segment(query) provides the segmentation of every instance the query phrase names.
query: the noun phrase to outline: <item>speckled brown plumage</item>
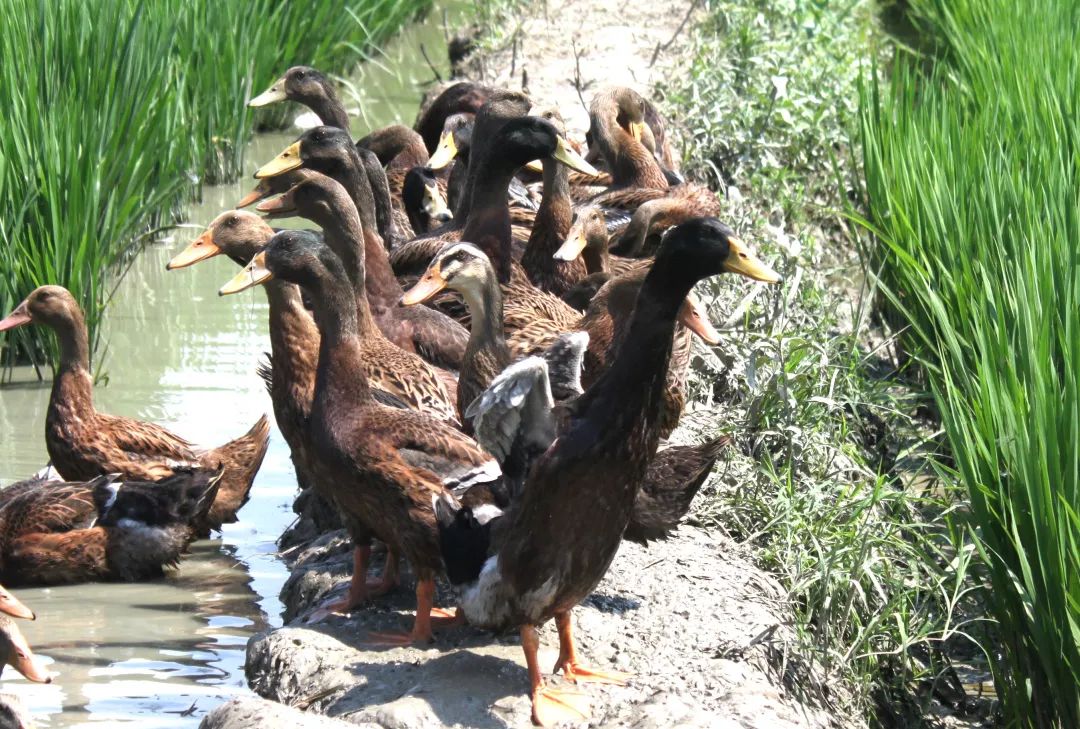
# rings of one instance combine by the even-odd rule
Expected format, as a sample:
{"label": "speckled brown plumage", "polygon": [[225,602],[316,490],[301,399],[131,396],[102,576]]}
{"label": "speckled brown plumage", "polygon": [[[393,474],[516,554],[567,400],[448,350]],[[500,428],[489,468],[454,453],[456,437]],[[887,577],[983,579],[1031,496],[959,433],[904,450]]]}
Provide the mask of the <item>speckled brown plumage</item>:
{"label": "speckled brown plumage", "polygon": [[[514,358],[537,354],[551,345],[559,335],[567,331],[584,330],[591,336],[585,358],[581,382],[587,388],[597,381],[613,360],[631,319],[637,296],[649,269],[643,268],[613,279],[600,288],[584,314],[580,314],[570,326],[554,325],[550,320],[538,319],[508,336],[508,344]],[[680,324],[673,335],[672,359],[666,369],[667,385],[665,389],[661,423],[662,437],[667,437],[675,429],[685,404],[685,379],[691,352],[690,332]]]}
{"label": "speckled brown plumage", "polygon": [[652,540],[665,539],[688,511],[694,497],[707,478],[720,454],[730,443],[730,437],[720,436],[696,445],[671,446],[657,452],[656,456],[650,464],[634,505],[633,514],[623,535],[624,540],[645,544]]}
{"label": "speckled brown plumage", "polygon": [[64,478],[70,480],[87,480],[102,474],[119,473],[131,479],[155,480],[172,474],[177,464],[216,470],[221,464],[226,467],[215,504],[198,528],[203,533],[236,520],[236,513],[247,500],[251,486],[268,446],[269,422],[263,415],[246,434],[218,448],[203,450],[156,424],[98,412],[93,403],[93,384],[89,369],[89,350],[86,327],[81,309],[67,290],[57,286],[44,286],[35,290],[16,310],[28,312],[31,322],[48,326],[56,332],[61,351],[60,362],[55,376],[46,419],[46,445],[53,465]]}
{"label": "speckled brown plumage", "polygon": [[386,408],[373,400],[364,365],[363,327],[358,316],[354,293],[340,260],[307,231],[288,231],[277,234],[266,249],[264,263],[274,276],[301,284],[312,299],[315,318],[322,334],[314,400],[311,417],[312,441],[317,451],[317,482],[350,517],[352,536],[359,546],[369,544],[373,535],[386,542],[393,551],[408,558],[420,582],[429,582],[442,568],[432,510],[432,497],[443,492],[442,477],[488,463],[491,459],[469,439],[454,428],[419,412]]}
{"label": "speckled brown plumage", "polygon": [[[365,256],[365,287],[374,319],[385,337],[402,349],[421,355],[432,364],[455,369],[459,367],[469,334],[463,327],[439,312],[417,308],[405,308],[398,306],[403,290],[395,277],[382,239],[374,227],[375,215],[364,207],[373,204],[364,189],[366,178],[360,169],[359,157],[347,134],[326,128],[318,128],[302,135],[300,140],[303,168],[292,173],[297,180],[316,179],[319,174],[333,179],[342,185],[352,200],[360,219],[360,228]],[[332,224],[334,217],[328,216],[315,222]]]}
{"label": "speckled brown plumage", "polygon": [[[411,406],[441,419],[456,420],[454,401],[444,383],[449,381],[418,355],[400,348],[386,338],[376,323],[366,289],[367,248],[358,212],[343,186],[332,178],[316,173],[309,173],[306,179],[273,203],[261,205],[260,209],[285,214],[297,213],[313,220],[324,228],[327,243],[341,259],[354,287],[365,374],[376,386],[402,399]],[[395,303],[395,311],[405,311],[399,303]]]}

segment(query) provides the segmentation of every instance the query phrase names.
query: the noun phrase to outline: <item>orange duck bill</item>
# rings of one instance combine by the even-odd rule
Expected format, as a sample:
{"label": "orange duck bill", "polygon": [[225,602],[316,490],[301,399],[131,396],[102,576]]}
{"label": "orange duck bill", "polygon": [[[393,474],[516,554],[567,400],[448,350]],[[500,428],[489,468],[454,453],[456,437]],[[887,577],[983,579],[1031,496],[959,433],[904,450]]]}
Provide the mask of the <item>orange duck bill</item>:
{"label": "orange duck bill", "polygon": [[402,296],[401,303],[406,306],[418,304],[428,300],[444,289],[447,284],[437,266],[433,266],[428,269],[417,283]]}
{"label": "orange duck bill", "polygon": [[720,341],[720,335],[710,321],[706,310],[693,294],[687,297],[679,311],[677,320],[694,334],[710,345],[717,345]]}
{"label": "orange duck bill", "polygon": [[174,270],[187,267],[220,254],[223,250],[214,243],[212,230],[208,229],[204,232],[180,253],[173,257],[167,264],[167,270]]}
{"label": "orange duck bill", "polygon": [[297,211],[294,192],[295,186],[275,199],[271,200],[264,200],[255,206],[255,210],[271,218],[289,217],[295,215]]}
{"label": "orange duck bill", "polygon": [[14,329],[32,322],[32,318],[29,312],[27,302],[23,301],[19,306],[6,317],[0,321],[0,331],[4,331]]}
{"label": "orange duck bill", "polygon": [[273,194],[273,189],[269,182],[264,180],[260,180],[253,190],[246,194],[236,205],[236,209],[242,209],[252,204],[260,201],[268,197]]}
{"label": "orange duck bill", "polygon": [[0,585],[0,611],[13,617],[31,620],[35,619],[35,614],[4,587]]}
{"label": "orange duck bill", "polygon": [[11,666],[30,681],[42,683],[49,683],[53,680],[50,674],[35,656],[28,643],[18,627],[10,618],[0,618],[0,650],[3,654],[2,660],[4,665]]}

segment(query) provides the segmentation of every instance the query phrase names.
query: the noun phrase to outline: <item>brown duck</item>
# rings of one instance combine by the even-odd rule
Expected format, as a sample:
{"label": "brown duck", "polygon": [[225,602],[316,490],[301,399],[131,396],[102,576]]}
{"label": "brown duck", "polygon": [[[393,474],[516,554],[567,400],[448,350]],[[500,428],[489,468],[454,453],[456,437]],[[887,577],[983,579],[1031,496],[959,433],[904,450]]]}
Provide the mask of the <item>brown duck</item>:
{"label": "brown duck", "polygon": [[237,520],[236,514],[245,502],[268,447],[269,422],[263,415],[245,435],[214,449],[200,449],[157,424],[98,412],[93,404],[93,382],[89,369],[89,350],[87,330],[81,309],[71,294],[61,286],[42,286],[35,290],[6,318],[0,321],[0,332],[31,323],[47,326],[55,331],[60,347],[60,361],[55,375],[46,421],[46,445],[53,467],[67,480],[87,480],[100,475],[117,473],[128,479],[153,481],[174,474],[178,464],[216,472],[222,466],[224,470],[215,500],[208,513],[195,527],[200,535]]}
{"label": "brown duck", "polygon": [[[566,427],[532,469],[521,494],[502,516],[483,520],[478,513],[442,495],[435,506],[447,572],[460,591],[462,612],[471,623],[495,629],[519,627],[530,678],[534,723],[587,720],[589,711],[587,696],[546,686],[537,658],[539,643],[537,627],[553,617],[559,632],[560,654],[554,669],[573,681],[625,682],[627,675],[584,668],[577,659],[569,612],[594,589],[607,570],[617,550],[645,475],[660,442],[660,408],[678,312],[696,281],[731,269],[772,281],[779,277],[752,259],[742,259],[729,247],[726,230],[713,219],[699,219],[677,227],[665,240],[642,287],[626,339],[612,365],[575,404]],[[552,539],[552,524],[558,525],[559,539]]]}
{"label": "brown duck", "polygon": [[384,540],[392,552],[406,556],[417,575],[417,616],[408,640],[430,640],[434,578],[442,569],[431,499],[446,492],[448,479],[463,487],[463,479],[473,482],[492,481],[494,462],[458,430],[417,411],[388,409],[374,401],[364,372],[362,335],[356,296],[340,259],[308,231],[282,231],[220,293],[229,294],[279,277],[302,286],[313,302],[314,315],[322,335],[311,420],[320,487],[330,490],[339,507],[351,517],[351,533],[358,546],[358,563],[348,601],[352,605],[367,598],[368,588],[364,579],[372,536]]}
{"label": "brown duck", "polygon": [[272,178],[290,172],[295,183],[306,178],[309,172],[319,172],[336,180],[345,188],[359,215],[366,259],[366,273],[365,287],[375,321],[387,339],[403,349],[420,355],[435,365],[455,369],[459,368],[468,338],[468,332],[458,323],[438,312],[428,309],[403,308],[399,305],[402,289],[394,275],[382,240],[373,226],[374,216],[370,211],[371,199],[364,191],[367,179],[362,172],[358,154],[348,135],[340,130],[327,127],[318,127],[307,132],[276,158],[262,167],[256,174],[259,178]]}
{"label": "brown duck", "polygon": [[132,581],[160,576],[166,567],[174,567],[195,535],[193,524],[204,522],[217,493],[222,471],[177,467],[174,473],[156,482],[140,481],[120,482],[117,474],[98,477],[87,482],[72,482],[35,480],[11,486],[18,491],[0,509],[0,574],[7,583],[52,585],[104,580]]}
{"label": "brown duck", "polygon": [[[398,347],[383,335],[373,318],[371,301],[366,292],[366,255],[362,225],[356,209],[344,188],[335,179],[309,171],[306,179],[275,200],[260,203],[257,209],[266,213],[283,216],[302,215],[323,227],[327,243],[340,258],[345,266],[356,294],[364,366],[368,378],[378,387],[400,398],[410,406],[440,419],[456,421],[454,400],[449,393],[456,389],[456,379],[444,370],[437,370],[415,354]],[[395,304],[393,311],[402,311],[400,305]]]}

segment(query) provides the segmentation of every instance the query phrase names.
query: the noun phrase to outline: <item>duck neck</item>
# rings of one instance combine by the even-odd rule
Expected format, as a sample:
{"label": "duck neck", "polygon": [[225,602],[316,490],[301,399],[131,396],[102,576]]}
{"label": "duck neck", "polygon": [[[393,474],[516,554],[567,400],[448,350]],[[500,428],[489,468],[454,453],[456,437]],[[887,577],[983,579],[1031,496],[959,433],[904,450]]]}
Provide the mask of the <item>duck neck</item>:
{"label": "duck neck", "polygon": [[488,268],[486,277],[481,286],[470,286],[460,290],[470,313],[470,336],[465,355],[463,369],[468,368],[470,361],[474,361],[477,356],[485,355],[504,366],[510,362],[510,352],[506,343],[503,322],[503,304],[501,291],[493,271]]}
{"label": "duck neck", "polygon": [[601,127],[602,131],[598,140],[602,151],[609,165],[614,185],[621,187],[641,187],[655,189],[667,189],[669,185],[660,165],[646,147],[635,139],[620,126],[613,122]]}
{"label": "duck neck", "polygon": [[371,192],[375,222],[379,233],[386,245],[390,244],[395,238],[395,234],[393,222],[393,211],[387,175],[376,155],[368,150],[356,150],[363,165]]}
{"label": "duck neck", "polygon": [[470,159],[467,148],[458,152],[447,179],[447,186],[446,190],[448,207],[453,211],[455,220],[464,220],[467,216],[469,211],[467,202],[468,196],[466,192]]}
{"label": "duck neck", "polygon": [[511,226],[507,196],[510,183],[517,168],[504,165],[493,166],[487,174],[479,174],[475,176],[470,202],[471,206],[462,235],[462,240],[471,242],[483,251],[489,258],[500,282],[509,283],[511,271]]}
{"label": "duck neck", "polygon": [[562,294],[586,274],[585,264],[577,259],[570,261],[558,261],[553,257],[568,235],[573,221],[573,209],[570,194],[567,167],[551,158],[545,158],[543,162],[543,196],[529,240],[521,261],[522,265],[534,283],[556,294]]}
{"label": "duck neck", "polygon": [[[656,425],[660,419],[665,384],[672,351],[676,318],[683,301],[693,287],[695,280],[670,269],[666,263],[658,260],[642,284],[627,331],[610,366],[580,400],[582,417],[595,421],[598,427],[609,423],[617,432],[619,424],[635,433],[657,434]],[[618,442],[627,443],[635,441],[625,432],[615,434]],[[653,449],[656,443],[643,444]]]}
{"label": "duck neck", "polygon": [[93,412],[93,383],[89,367],[89,347],[88,334],[82,311],[74,310],[70,317],[66,317],[53,327],[56,334],[60,350],[59,364],[54,379],[50,402],[50,415],[57,415],[62,412],[65,419]]}
{"label": "duck neck", "polygon": [[317,216],[316,222],[323,227],[327,245],[331,248],[341,261],[354,294],[358,333],[362,336],[370,336],[376,328],[366,289],[366,252],[364,229],[360,222],[356,209],[343,197],[329,201],[332,214]]}
{"label": "duck neck", "polygon": [[275,278],[264,285],[269,305],[271,359],[274,375],[272,383],[273,391],[288,399],[293,412],[309,413],[312,396],[312,376],[315,370],[317,350],[311,343],[319,337],[311,316],[303,305],[297,285]]}
{"label": "duck neck", "polygon": [[329,87],[324,87],[321,94],[317,94],[300,99],[301,103],[309,107],[319,118],[323,125],[338,128],[350,132],[350,121],[344,106],[333,89]]}
{"label": "duck neck", "polygon": [[363,295],[369,308],[369,314],[377,318],[397,307],[403,291],[393,272],[387,252],[380,237],[361,223],[354,206],[342,204],[347,201],[342,200],[332,206],[337,214],[322,221],[316,221],[324,228],[328,244],[336,250],[351,251],[347,254],[340,254],[351,282],[356,287],[358,300]]}
{"label": "duck neck", "polygon": [[587,243],[585,248],[582,252],[581,258],[585,265],[586,273],[590,274],[609,271],[610,261],[606,230],[602,235],[598,232],[592,233],[586,231]]}
{"label": "duck neck", "polygon": [[361,341],[362,334],[352,291],[346,279],[324,272],[319,278],[313,294],[313,315],[321,335],[315,381],[313,413],[317,410],[326,412],[343,407],[349,408],[370,399],[370,390],[363,364]]}

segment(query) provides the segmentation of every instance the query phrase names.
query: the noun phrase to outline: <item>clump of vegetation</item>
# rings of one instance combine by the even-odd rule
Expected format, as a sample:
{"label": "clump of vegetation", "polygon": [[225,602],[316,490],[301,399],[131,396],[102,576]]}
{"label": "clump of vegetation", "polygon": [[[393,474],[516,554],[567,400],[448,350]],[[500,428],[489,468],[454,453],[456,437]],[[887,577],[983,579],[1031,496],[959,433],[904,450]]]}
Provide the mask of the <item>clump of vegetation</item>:
{"label": "clump of vegetation", "polygon": [[[5,314],[34,287],[51,282],[69,287],[84,308],[95,348],[100,317],[125,262],[175,204],[199,184],[227,179],[240,172],[243,148],[253,121],[246,104],[254,85],[268,84],[289,65],[303,62],[338,71],[361,60],[367,49],[431,3],[427,0],[350,0],[315,4],[260,0],[248,4],[173,0],[149,3],[121,0],[99,2],[0,0],[0,13],[7,19],[0,40],[0,119],[0,291],[0,308]],[[15,332],[16,347],[6,347],[8,363],[19,349],[32,357],[49,351],[33,327]]]}
{"label": "clump of vegetation", "polygon": [[850,171],[859,160],[849,141],[858,119],[858,89],[867,59],[879,53],[873,3],[861,0],[835,4],[794,0],[748,3],[718,0],[693,38],[695,59],[689,79],[664,88],[670,118],[682,128],[688,174],[726,193],[725,220],[787,276],[781,290],[735,288],[723,280],[704,286],[717,322],[726,320],[724,344],[697,357],[690,387],[698,412],[689,417],[699,430],[720,428],[737,432],[742,450],[700,500],[698,517],[753,545],[758,561],[776,574],[790,594],[804,656],[844,687],[829,698],[884,724],[917,726],[948,674],[942,648],[966,642],[958,616],[972,612],[967,553],[957,552],[940,516],[954,506],[953,493],[940,487],[924,455],[937,447],[935,425],[921,416],[925,398],[904,385],[904,375],[884,354],[888,345],[860,302],[870,301],[858,255],[844,215]]}
{"label": "clump of vegetation", "polygon": [[997,624],[993,633],[994,679],[1011,726],[1080,727],[1080,374],[1080,269],[1076,261],[1080,226],[1080,169],[1077,153],[1080,93],[1073,56],[1078,18],[1075,3],[1047,0],[1019,3],[1000,0],[910,0],[909,16],[933,52],[933,59],[899,50],[890,81],[868,84],[861,98],[867,210],[878,244],[869,251],[888,295],[887,305],[910,325],[904,341],[926,370],[948,440],[956,477],[966,488],[970,508],[954,515],[960,538],[977,549],[985,589],[981,594]]}

